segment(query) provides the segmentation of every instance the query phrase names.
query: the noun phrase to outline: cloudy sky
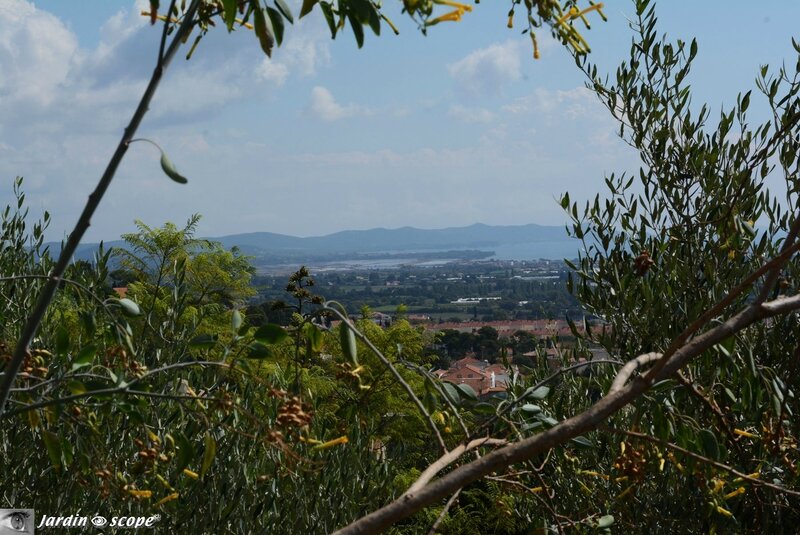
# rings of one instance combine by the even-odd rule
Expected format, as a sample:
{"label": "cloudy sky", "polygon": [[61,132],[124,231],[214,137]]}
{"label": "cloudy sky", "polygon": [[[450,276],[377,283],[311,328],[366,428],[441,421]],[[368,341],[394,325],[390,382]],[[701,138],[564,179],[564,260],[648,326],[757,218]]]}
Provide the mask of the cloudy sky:
{"label": "cloudy sky", "polygon": [[[133,228],[134,218],[155,226],[167,221],[183,222],[193,212],[204,214],[199,233],[210,236],[262,230],[304,236],[350,229],[410,226],[433,228],[473,224],[561,224],[566,220],[555,200],[565,190],[574,198],[587,198],[602,190],[604,174],[638,168],[637,156],[614,137],[615,125],[583,85],[583,79],[563,50],[542,35],[542,60],[533,61],[528,37],[505,27],[509,1],[483,1],[459,23],[442,23],[424,37],[399,12],[400,1],[386,0],[386,11],[402,31],[396,38],[386,27],[380,39],[369,33],[360,51],[349,32],[332,41],[318,9],[288,29],[284,44],[270,60],[263,56],[252,31],[211,32],[188,63],[181,55],[172,65],[138,133],[162,144],[190,184],[178,186],[160,172],[157,150],[146,144],[133,144],[92,224],[86,240],[114,239]],[[32,214],[48,209],[54,218],[47,238],[58,241],[68,232],[103,170],[141,94],[154,65],[160,31],[139,14],[148,2],[128,0],[0,0],[0,207],[10,202],[13,178],[22,174]],[[800,2],[707,1],[673,0],[660,2],[660,29],[673,39],[697,37],[701,48],[694,74],[695,102],[708,101],[714,110],[734,102],[737,92],[752,88],[759,64],[795,63],[790,38],[799,35]],[[607,1],[608,23],[596,23],[588,34],[600,69],[611,73],[628,52],[631,36],[626,20],[634,13],[630,1]],[[298,11],[300,1],[288,2]]]}

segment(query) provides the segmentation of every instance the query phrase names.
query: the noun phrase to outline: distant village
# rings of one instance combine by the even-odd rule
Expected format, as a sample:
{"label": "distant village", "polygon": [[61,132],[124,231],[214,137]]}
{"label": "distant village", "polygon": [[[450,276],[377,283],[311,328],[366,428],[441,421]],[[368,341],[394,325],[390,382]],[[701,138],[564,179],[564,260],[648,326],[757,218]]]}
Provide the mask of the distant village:
{"label": "distant village", "polygon": [[[450,356],[446,341],[448,335],[452,337],[455,333],[475,337],[488,333],[491,340],[495,335],[497,343],[492,346],[496,351],[480,356],[472,349],[456,359],[446,358],[439,361],[450,365],[434,369],[432,373],[441,380],[470,386],[480,398],[485,398],[504,393],[509,382],[509,364],[511,372],[524,374],[527,369],[541,363],[543,358],[549,370],[556,371],[566,363],[576,364],[597,358],[608,358],[607,352],[601,348],[591,348],[583,355],[576,355],[574,349],[574,334],[566,320],[533,320],[436,322],[422,315],[410,315],[403,318],[434,336],[438,343],[433,343],[432,348]],[[372,312],[372,321],[385,328],[390,326],[395,318],[387,314]],[[574,325],[578,334],[584,334],[583,325]],[[577,373],[583,371],[578,367]]]}

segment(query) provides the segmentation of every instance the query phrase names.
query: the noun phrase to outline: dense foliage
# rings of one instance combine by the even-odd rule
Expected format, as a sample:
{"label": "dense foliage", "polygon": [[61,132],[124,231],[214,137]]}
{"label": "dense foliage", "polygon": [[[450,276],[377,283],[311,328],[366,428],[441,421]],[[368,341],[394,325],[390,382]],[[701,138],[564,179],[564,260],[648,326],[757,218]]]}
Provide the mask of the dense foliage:
{"label": "dense foliage", "polygon": [[[607,177],[608,197],[578,207],[566,194],[561,204],[572,215],[572,232],[584,245],[568,284],[586,310],[606,320],[606,329],[574,329],[579,351],[600,343],[612,357],[577,363],[567,353],[559,371],[536,359],[523,375],[510,369],[506,395],[481,399],[471,387],[440,381],[429,372],[439,357],[424,349],[435,343],[402,318],[387,329],[374,325],[366,308],[354,322],[340,303],[325,300],[305,267],[290,276],[279,311],[252,323],[245,311],[253,272],[245,256],[193,237],[197,217],[183,227],[138,225],[125,251],[100,251],[92,263],[75,263],[56,281],[60,288],[27,352],[0,429],[0,506],[34,506],[39,514],[161,514],[159,529],[168,532],[329,532],[381,508],[407,491],[442,454],[469,450],[469,455],[443,464],[439,482],[481,463],[489,446],[524,447],[578,423],[573,417],[616,398],[615,375],[624,363],[646,353],[670,357],[707,333],[731,323],[746,306],[796,302],[797,263],[778,263],[796,253],[800,135],[800,60],[794,71],[762,68],[758,84],[773,118],[754,128],[748,124],[749,91],[712,125],[707,108],[693,105],[687,80],[698,45],[657,39],[654,9],[640,0],[631,55],[610,83],[578,54],[590,85],[620,124],[620,135],[642,154],[640,172]],[[800,519],[798,480],[798,316],[788,311],[731,331],[673,374],[652,384],[633,372],[624,403],[608,419],[591,422],[533,455],[516,457],[455,490],[454,496],[394,522],[395,533],[473,533],[588,532],[615,528],[644,532],[791,532]],[[52,261],[42,242],[48,217],[29,228],[20,178],[15,183],[16,202],[3,211],[0,256],[0,358],[8,362],[34,298],[51,277]],[[497,333],[485,328],[466,342],[451,332],[439,336],[488,356],[498,349]],[[358,33],[379,12],[372,3],[362,16],[354,0],[339,3],[336,15]],[[253,2],[222,2],[226,25],[238,24],[232,6],[251,16]],[[266,51],[271,49],[261,7],[255,28]],[[407,9],[428,9],[423,24],[431,25],[432,2],[406,3]],[[780,181],[781,196],[766,189],[767,180]],[[273,30],[283,14],[268,10]],[[513,342],[521,349],[531,341],[518,334]],[[112,254],[121,268],[109,273]]]}

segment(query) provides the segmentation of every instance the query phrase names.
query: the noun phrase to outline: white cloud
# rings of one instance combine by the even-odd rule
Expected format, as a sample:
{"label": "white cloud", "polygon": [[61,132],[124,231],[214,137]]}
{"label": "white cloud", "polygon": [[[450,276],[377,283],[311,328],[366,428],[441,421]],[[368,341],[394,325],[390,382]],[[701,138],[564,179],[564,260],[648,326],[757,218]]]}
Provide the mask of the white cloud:
{"label": "white cloud", "polygon": [[0,106],[16,105],[19,101],[31,102],[35,105],[46,105],[52,102],[71,69],[78,47],[77,39],[58,18],[21,0],[7,0],[0,4],[0,88]]}
{"label": "white cloud", "polygon": [[496,93],[505,83],[521,79],[520,41],[508,41],[502,44],[496,43],[486,48],[477,50],[453,64],[448,65],[448,70],[451,76],[469,93],[482,95]]}
{"label": "white cloud", "polygon": [[327,30],[318,25],[312,25],[300,26],[290,33],[281,48],[275,51],[272,58],[264,57],[259,63],[255,70],[257,76],[277,86],[283,85],[291,73],[295,73],[301,76],[311,76],[317,73],[318,69],[330,64],[330,56],[329,39]]}
{"label": "white cloud", "polygon": [[334,121],[358,115],[370,115],[369,110],[353,104],[343,105],[338,103],[330,91],[324,87],[317,86],[312,89],[310,99],[309,108],[314,116],[325,121]]}
{"label": "white cloud", "polygon": [[495,115],[489,110],[482,108],[472,108],[459,105],[452,105],[448,111],[448,116],[459,121],[467,123],[490,123],[495,119]]}
{"label": "white cloud", "polygon": [[532,94],[516,99],[511,103],[503,107],[503,111],[515,114],[522,114],[535,113],[543,115],[553,115],[572,120],[583,118],[597,119],[607,117],[601,105],[594,93],[582,86],[567,90],[551,90],[538,87]]}

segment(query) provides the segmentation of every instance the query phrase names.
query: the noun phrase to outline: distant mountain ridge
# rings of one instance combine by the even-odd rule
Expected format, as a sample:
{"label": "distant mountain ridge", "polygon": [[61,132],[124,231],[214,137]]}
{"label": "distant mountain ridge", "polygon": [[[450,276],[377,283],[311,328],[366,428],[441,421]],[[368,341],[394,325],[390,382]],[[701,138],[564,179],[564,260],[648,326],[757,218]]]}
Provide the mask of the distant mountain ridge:
{"label": "distant mountain ridge", "polygon": [[466,227],[454,227],[439,229],[421,229],[408,226],[394,229],[378,228],[366,230],[348,230],[317,237],[296,237],[266,232],[261,232],[232,235],[210,239],[220,242],[227,247],[236,245],[243,249],[250,247],[275,251],[299,251],[339,253],[356,253],[473,248],[490,248],[505,244],[568,239],[563,227],[543,226],[533,224],[510,226],[493,226],[477,223]]}
{"label": "distant mountain ridge", "polygon": [[[255,257],[256,264],[337,260],[388,253],[392,254],[439,251],[475,250],[496,253],[503,250],[502,258],[513,259],[514,251],[526,251],[519,259],[573,257],[577,251],[579,242],[568,237],[563,226],[544,226],[535,224],[499,226],[478,223],[465,227],[453,227],[438,229],[422,229],[411,227],[403,227],[394,229],[380,228],[365,230],[347,230],[316,237],[299,237],[268,232],[257,232],[237,234],[207,238],[221,243],[225,248],[238,247],[243,253]],[[100,244],[82,244],[76,254],[76,259],[90,259]],[[117,240],[103,244],[106,248],[124,246],[124,241]],[[59,245],[51,244],[54,251],[59,250]]]}

